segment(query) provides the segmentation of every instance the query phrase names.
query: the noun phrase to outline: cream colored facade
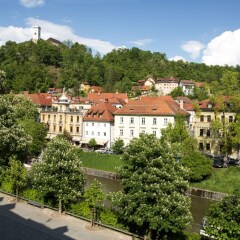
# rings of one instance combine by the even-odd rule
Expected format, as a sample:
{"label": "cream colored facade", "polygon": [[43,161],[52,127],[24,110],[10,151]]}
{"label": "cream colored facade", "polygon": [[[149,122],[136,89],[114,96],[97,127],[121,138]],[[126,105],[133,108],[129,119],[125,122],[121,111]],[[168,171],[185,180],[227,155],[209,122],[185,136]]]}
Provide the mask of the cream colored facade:
{"label": "cream colored facade", "polygon": [[194,137],[197,141],[199,150],[205,153],[210,154],[215,156],[220,154],[221,153],[220,148],[221,150],[221,132],[216,136],[213,135],[213,132],[211,128],[212,126],[212,121],[216,119],[217,118],[223,122],[224,121],[227,127],[230,122],[234,121],[235,115],[234,113],[230,112],[219,112],[215,117],[215,113],[212,110],[206,111],[207,110],[200,112],[200,116],[195,116],[195,120],[192,124],[191,130]]}
{"label": "cream colored facade", "polygon": [[78,145],[82,137],[83,116],[84,116],[86,112],[91,106],[91,104],[75,103],[70,102],[64,94],[58,101],[53,102],[52,108],[43,110],[41,112],[41,122],[45,123],[48,127],[48,133],[47,138],[51,139],[55,137],[60,134],[63,134],[64,131],[67,131],[72,137],[73,142],[77,143]]}

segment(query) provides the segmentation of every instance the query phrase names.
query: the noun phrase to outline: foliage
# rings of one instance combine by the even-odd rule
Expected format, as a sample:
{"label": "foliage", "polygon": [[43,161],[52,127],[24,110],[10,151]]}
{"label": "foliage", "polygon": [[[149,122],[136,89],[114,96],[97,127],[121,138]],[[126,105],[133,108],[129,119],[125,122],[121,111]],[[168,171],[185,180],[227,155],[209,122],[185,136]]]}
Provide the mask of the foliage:
{"label": "foliage", "polygon": [[[17,96],[9,95],[2,95],[0,98],[0,133],[1,137],[0,146],[0,164],[3,164],[7,165],[9,160],[12,156],[16,156],[16,158],[23,161],[27,156],[29,151],[29,147],[32,142],[31,136],[26,133],[23,128],[19,125],[19,121],[24,118],[31,117],[35,114],[32,112],[29,104],[25,105],[25,98],[22,103]],[[30,110],[23,110],[24,106]]]}
{"label": "foliage", "polygon": [[83,174],[80,169],[81,165],[81,162],[77,153],[74,148],[67,140],[60,138],[53,138],[49,143],[47,147],[43,153],[42,161],[33,165],[32,170],[33,181],[34,187],[38,189],[42,195],[51,195],[57,199],[59,206],[59,212],[63,211],[62,210],[62,205],[66,204],[69,200],[73,201],[77,199],[83,195],[83,187],[85,182]]}
{"label": "foliage", "polygon": [[70,142],[72,142],[72,137],[70,133],[65,130],[64,129],[63,133],[58,135],[57,137],[58,137],[68,140]]}
{"label": "foliage", "polygon": [[187,170],[176,162],[170,146],[160,142],[160,140],[153,135],[141,134],[139,138],[134,138],[126,148],[123,158],[125,163],[120,172],[123,187],[123,191],[115,194],[112,199],[117,208],[118,213],[124,222],[129,226],[130,230],[142,235],[149,235],[159,237],[167,236],[172,233],[175,233],[182,230],[190,223],[191,215],[189,210],[190,206],[190,200],[185,194],[188,188],[188,182],[185,180],[188,174]]}
{"label": "foliage", "polygon": [[43,123],[36,122],[35,120],[31,119],[25,119],[20,122],[20,126],[22,126],[26,134],[27,133],[32,139],[32,141],[29,147],[29,154],[32,156],[38,156],[41,152],[44,147],[45,147],[46,143],[45,138],[47,134],[47,129]]}
{"label": "foliage", "polygon": [[27,171],[19,160],[17,160],[14,158],[12,158],[9,163],[10,165],[6,172],[5,179],[4,181],[9,183],[11,187],[11,192],[13,192],[18,198],[19,193],[27,184]]}
{"label": "foliage", "polygon": [[170,94],[170,97],[171,95],[174,99],[180,96],[185,96],[185,95],[181,87],[178,87],[174,89]]}
{"label": "foliage", "polygon": [[221,202],[217,202],[211,205],[209,211],[207,215],[207,225],[205,230],[207,234],[215,238],[216,239],[236,240],[240,239],[240,191],[236,190],[233,194],[233,195],[223,198]]}
{"label": "foliage", "polygon": [[90,139],[88,143],[89,147],[94,149],[97,145],[97,143],[95,139],[96,138],[91,138],[93,139]]}
{"label": "foliage", "polygon": [[27,199],[28,199],[38,202],[44,203],[43,200],[42,196],[39,194],[38,190],[34,189],[33,189],[27,188],[29,189],[24,190],[21,195],[23,197]]}
{"label": "foliage", "polygon": [[210,177],[212,173],[212,160],[206,157],[199,152],[198,151],[194,151],[182,157],[179,164],[181,164],[184,166],[189,168],[190,169],[189,180],[192,182],[196,182],[201,181]]}
{"label": "foliage", "polygon": [[124,142],[123,140],[119,138],[118,140],[117,138],[113,144],[112,149],[114,153],[118,154],[122,154],[124,151]]}
{"label": "foliage", "polygon": [[89,208],[88,203],[84,201],[80,201],[82,202],[75,203],[71,203],[69,210],[70,212],[88,219],[92,218],[91,217],[91,212]]}

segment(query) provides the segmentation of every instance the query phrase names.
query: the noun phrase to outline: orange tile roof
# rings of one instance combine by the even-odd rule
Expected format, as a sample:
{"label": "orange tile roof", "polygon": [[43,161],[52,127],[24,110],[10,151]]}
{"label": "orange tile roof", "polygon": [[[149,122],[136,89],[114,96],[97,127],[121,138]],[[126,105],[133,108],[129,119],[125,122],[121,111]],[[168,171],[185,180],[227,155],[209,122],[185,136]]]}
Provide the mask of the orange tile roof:
{"label": "orange tile roof", "polygon": [[150,90],[150,86],[146,86],[145,85],[141,86],[133,86],[132,89],[134,91],[138,90],[143,91],[149,91]]}
{"label": "orange tile roof", "polygon": [[24,95],[28,97],[33,103],[39,106],[50,106],[48,107],[52,106],[52,99],[51,94],[45,93],[39,93],[31,94],[24,92]]}
{"label": "orange tile roof", "polygon": [[158,83],[179,83],[179,79],[178,78],[174,78],[173,77],[169,78],[159,78],[155,81]]}
{"label": "orange tile roof", "polygon": [[88,93],[87,99],[91,102],[96,103],[94,102],[98,102],[105,101],[107,99],[109,100],[113,98],[121,99],[125,101],[129,98],[128,97],[126,93],[98,93],[100,92],[96,93],[95,92],[93,93]]}
{"label": "orange tile roof", "polygon": [[178,114],[189,115],[189,113],[185,110],[180,108],[180,105],[170,96],[163,96],[159,97],[143,97],[142,99],[138,100],[130,100],[128,104],[127,104],[123,107],[115,112],[114,115],[155,115],[166,116],[170,116]]}
{"label": "orange tile roof", "polygon": [[83,119],[84,121],[88,121],[105,122],[110,122],[114,121],[114,118],[113,113],[118,109],[115,107],[111,105],[113,104],[109,103],[104,103],[106,102],[95,105],[88,110]]}
{"label": "orange tile roof", "polygon": [[208,107],[209,106],[207,105],[212,103],[210,99],[206,99],[200,102],[199,105],[200,109],[211,109],[212,110],[213,108],[218,109],[222,108],[221,107],[220,105],[225,102],[228,102],[229,101],[231,97],[229,96],[220,96],[222,97],[218,100],[220,101],[216,103],[216,105],[210,108]]}

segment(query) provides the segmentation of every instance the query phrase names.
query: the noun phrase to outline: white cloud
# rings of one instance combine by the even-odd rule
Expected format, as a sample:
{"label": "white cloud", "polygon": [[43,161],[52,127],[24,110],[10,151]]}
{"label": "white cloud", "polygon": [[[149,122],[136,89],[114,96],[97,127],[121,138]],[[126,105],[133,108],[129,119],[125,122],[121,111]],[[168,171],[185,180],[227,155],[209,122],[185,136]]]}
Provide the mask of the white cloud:
{"label": "white cloud", "polygon": [[134,41],[130,41],[128,42],[136,45],[139,46],[144,46],[153,42],[155,41],[152,39],[141,39],[139,40]]}
{"label": "white cloud", "polygon": [[207,64],[208,65],[219,65],[223,66],[226,65],[235,66],[240,64],[240,29],[233,31],[228,31],[224,32],[220,35],[213,39],[208,43],[207,48],[203,51],[202,62]]}
{"label": "white cloud", "polygon": [[25,7],[29,8],[33,8],[44,5],[45,4],[45,0],[20,0],[20,4],[24,6]]}
{"label": "white cloud", "polygon": [[181,46],[182,50],[188,53],[192,59],[196,59],[198,56],[199,58],[199,56],[201,52],[205,47],[203,44],[197,41],[188,41],[184,42]]}
{"label": "white cloud", "polygon": [[10,26],[8,27],[0,27],[0,45],[4,43],[9,40],[17,42],[17,43],[30,40],[33,32],[32,27],[33,25],[37,25],[41,26],[42,31],[41,32],[41,38],[46,40],[51,37],[56,39],[60,41],[69,40],[83,44],[100,53],[105,54],[118,47],[106,41],[102,41],[98,39],[93,39],[81,37],[75,34],[69,26],[56,24],[54,23],[39,19],[32,18],[28,18],[26,21],[27,28],[22,28]]}
{"label": "white cloud", "polygon": [[185,62],[186,62],[186,59],[184,57],[180,56],[176,55],[178,56],[172,57],[174,58],[169,58],[170,61],[177,61],[181,60]]}

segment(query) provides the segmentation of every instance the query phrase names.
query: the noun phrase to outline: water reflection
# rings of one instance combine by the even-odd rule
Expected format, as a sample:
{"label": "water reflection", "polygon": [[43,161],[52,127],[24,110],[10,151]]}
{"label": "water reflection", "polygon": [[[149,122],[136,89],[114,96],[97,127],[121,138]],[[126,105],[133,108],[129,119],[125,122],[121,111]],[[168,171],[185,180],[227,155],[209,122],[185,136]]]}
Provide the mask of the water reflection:
{"label": "water reflection", "polygon": [[[191,207],[190,209],[193,217],[193,221],[192,225],[189,229],[189,231],[194,232],[199,232],[201,225],[202,219],[204,216],[211,203],[211,200],[203,198],[196,196],[191,196]],[[87,179],[86,187],[88,187],[94,179],[96,179],[100,182],[102,183],[102,188],[105,194],[106,193],[119,191],[122,189],[121,184],[122,183],[118,180],[104,178],[87,175],[86,177]]]}

